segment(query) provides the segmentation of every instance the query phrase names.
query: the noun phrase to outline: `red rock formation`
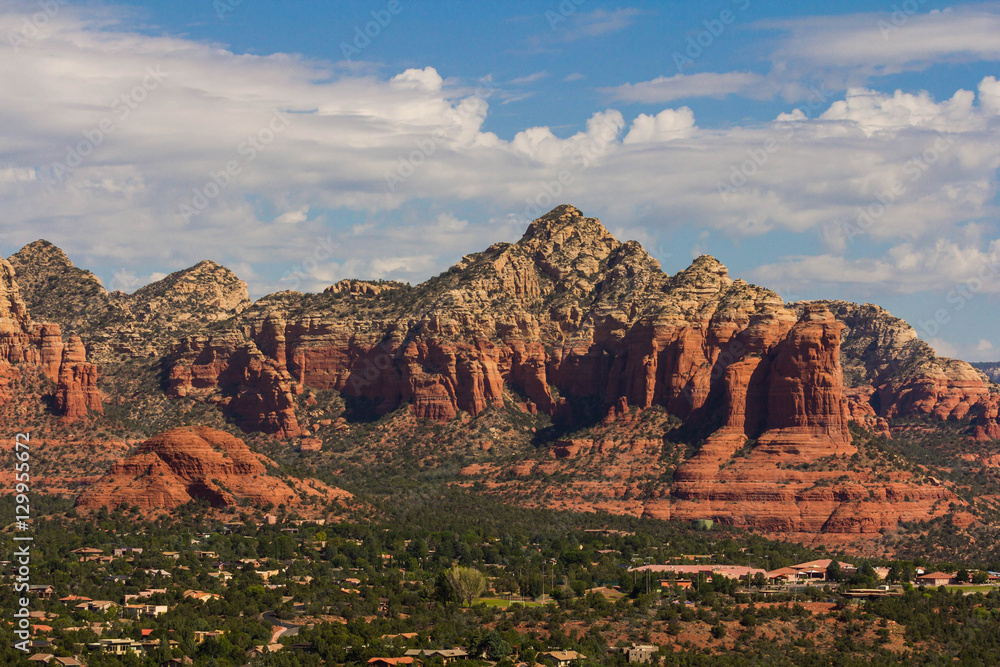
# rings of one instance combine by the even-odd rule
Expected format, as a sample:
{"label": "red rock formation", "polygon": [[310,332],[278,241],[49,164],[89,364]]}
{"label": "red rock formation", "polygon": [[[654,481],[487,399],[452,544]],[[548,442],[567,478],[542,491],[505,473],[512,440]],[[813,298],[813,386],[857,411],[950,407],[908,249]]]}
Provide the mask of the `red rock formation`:
{"label": "red rock formation", "polygon": [[[282,480],[267,474],[265,464],[272,464],[264,457],[253,453],[243,441],[226,433],[205,427],[185,427],[171,430],[150,438],[131,454],[111,468],[106,475],[77,498],[76,506],[85,509],[125,505],[138,506],[144,511],[168,511],[191,501],[205,501],[217,508],[231,508],[244,501],[260,507],[270,503],[276,505],[295,505],[301,502],[301,495]],[[329,499],[350,497],[348,493],[319,485],[313,481],[312,487],[329,489]]]}
{"label": "red rock formation", "polygon": [[86,418],[91,412],[103,413],[101,394],[97,387],[97,366],[86,361],[86,352],[81,339],[77,336],[72,336],[63,352],[55,395],[55,409],[68,420],[72,420]]}
{"label": "red rock formation", "polygon": [[[649,515],[685,519],[706,518],[768,531],[793,532],[871,533],[896,525],[897,521],[926,518],[944,510],[932,507],[937,501],[956,499],[948,490],[911,484],[871,485],[856,474],[843,471],[795,470],[789,466],[809,465],[824,457],[848,456],[855,453],[847,427],[849,416],[843,390],[839,351],[841,325],[823,307],[808,308],[784,338],[762,353],[731,364],[726,371],[727,397],[725,425],[705,442],[699,451],[676,470],[672,504],[657,503],[646,509]],[[764,409],[763,430],[754,432],[745,416]],[[886,507],[898,496],[912,503]],[[741,456],[734,455],[748,443],[752,447]]]}
{"label": "red rock formation", "polygon": [[271,328],[269,337],[262,341],[275,357],[267,357],[254,342],[243,343],[237,337],[185,339],[175,353],[193,361],[188,364],[173,364],[168,377],[168,394],[177,397],[193,397],[216,403],[228,414],[236,418],[238,424],[246,431],[259,430],[283,438],[294,437],[303,433],[294,411],[294,396],[292,390],[292,378],[284,364],[284,342]]}
{"label": "red rock formation", "polygon": [[79,337],[71,337],[68,346],[64,346],[59,325],[53,324],[40,324],[32,322],[15,280],[14,270],[6,260],[0,258],[0,403],[8,400],[11,394],[10,387],[21,375],[14,366],[20,365],[37,366],[56,386],[54,401],[56,411],[69,421],[84,418],[92,412],[102,413],[101,395],[97,387],[96,366],[87,362],[85,349]]}

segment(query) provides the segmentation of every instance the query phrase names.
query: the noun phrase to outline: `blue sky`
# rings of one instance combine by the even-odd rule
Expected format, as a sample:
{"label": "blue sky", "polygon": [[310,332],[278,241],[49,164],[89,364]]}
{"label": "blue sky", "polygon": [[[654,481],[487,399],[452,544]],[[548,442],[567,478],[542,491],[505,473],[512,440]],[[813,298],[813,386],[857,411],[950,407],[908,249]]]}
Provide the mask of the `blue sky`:
{"label": "blue sky", "polygon": [[997,225],[997,169],[1000,164],[1000,5],[995,3],[871,2],[541,2],[358,2],[211,0],[112,4],[15,0],[0,3],[0,87],[0,200],[5,210],[0,249],[4,256],[38,237],[48,238],[111,287],[128,290],[207,257],[227,265],[248,282],[253,296],[284,289],[317,290],[346,276],[420,281],[492,242],[517,240],[534,213],[566,201],[599,218],[621,239],[636,238],[673,274],[701,252],[718,256],[735,275],[772,288],[787,299],[836,298],[879,303],[910,322],[943,353],[972,360],[1000,358],[1000,243]]}

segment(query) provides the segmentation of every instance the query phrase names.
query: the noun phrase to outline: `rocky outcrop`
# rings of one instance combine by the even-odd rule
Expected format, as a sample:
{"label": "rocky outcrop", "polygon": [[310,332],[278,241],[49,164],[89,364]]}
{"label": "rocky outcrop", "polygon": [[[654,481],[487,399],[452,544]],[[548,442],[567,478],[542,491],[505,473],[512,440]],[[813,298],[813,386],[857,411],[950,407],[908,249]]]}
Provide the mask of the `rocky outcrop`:
{"label": "rocky outcrop", "polygon": [[[301,503],[303,495],[284,481],[267,473],[267,466],[274,464],[264,457],[253,453],[243,441],[224,432],[204,427],[187,427],[168,431],[153,437],[143,443],[131,454],[111,468],[107,474],[77,498],[76,506],[82,509],[111,508],[122,505],[137,506],[145,512],[168,511],[193,501],[207,502],[211,507],[232,509],[245,503],[258,507],[286,505],[293,506]],[[351,494],[313,482],[313,489],[327,489],[327,500],[348,498]]]}
{"label": "rocky outcrop", "polygon": [[[637,243],[619,243],[599,222],[566,205],[534,222],[517,244],[498,244],[464,259],[447,272],[406,293],[405,301],[384,292],[358,303],[350,286],[298,300],[286,293],[262,300],[241,316],[230,330],[207,338],[185,340],[170,357],[170,393],[189,396],[206,377],[204,349],[211,349],[212,376],[220,377],[222,367],[234,369],[250,358],[241,351],[251,345],[293,380],[284,401],[305,388],[337,390],[383,414],[405,404],[419,417],[446,421],[463,412],[475,415],[502,402],[505,392],[523,396],[526,405],[562,419],[573,419],[572,403],[587,399],[612,406],[622,398],[631,406],[662,404],[684,417],[701,408],[718,382],[716,363],[733,355],[725,346],[755,318],[769,317],[786,330],[796,318],[772,292],[729,278],[725,267],[711,257],[698,258],[689,269],[671,279]],[[230,390],[220,384],[213,400],[224,401]],[[288,424],[292,415],[277,416]]]}
{"label": "rocky outcrop", "polygon": [[179,336],[212,323],[230,318],[250,306],[246,284],[227,269],[211,261],[204,261],[142,287],[130,295],[120,291],[108,292],[93,273],[75,267],[62,250],[45,240],[38,240],[24,247],[10,258],[29,309],[34,317],[58,323],[64,333],[80,335],[87,345],[92,361],[112,365],[126,359],[161,358],[175,343]]}
{"label": "rocky outcrop", "polygon": [[[707,519],[769,531],[796,532],[876,532],[899,520],[898,515],[878,522],[852,520],[848,517],[865,517],[866,513],[844,508],[854,502],[874,503],[866,487],[843,482],[843,471],[827,474],[820,470],[806,472],[795,469],[831,457],[851,456],[856,452],[847,427],[849,416],[844,395],[840,357],[840,335],[843,327],[822,305],[810,305],[784,337],[768,346],[748,348],[747,358],[731,363],[726,372],[726,420],[722,429],[711,435],[697,452],[676,469],[671,503],[652,503],[645,513],[664,518]],[[941,498],[954,496],[940,489],[930,495],[928,505]],[[755,423],[749,423],[746,415],[762,415]],[[910,507],[913,516],[928,508]],[[914,497],[924,492],[914,487]]]}
{"label": "rocky outcrop", "polygon": [[244,430],[271,433],[282,438],[298,436],[301,432],[293,407],[292,379],[284,363],[283,344],[275,330],[271,329],[273,335],[269,347],[276,358],[267,357],[252,340],[197,338],[186,339],[183,344],[175,353],[182,358],[193,358],[194,364],[174,364],[168,376],[168,393],[173,396],[197,398],[217,405],[228,415],[234,418]]}
{"label": "rocky outcrop", "polygon": [[[986,375],[967,362],[938,357],[927,343],[919,339],[916,332],[910,325],[877,306],[839,301],[820,301],[791,304],[799,310],[816,305],[826,306],[845,327],[842,346],[845,380],[848,387],[856,390],[855,399],[867,392],[872,413],[877,417],[890,419],[908,415],[928,415],[947,420],[963,419],[981,411],[977,406],[994,391],[992,383]],[[857,413],[864,419],[865,409],[857,405],[851,413]]]}
{"label": "rocky outcrop", "polygon": [[338,282],[324,290],[324,293],[336,295],[347,294],[361,296],[376,296],[381,293],[389,290],[403,288],[407,285],[393,281],[367,281],[352,279],[345,279]]}
{"label": "rocky outcrop", "polygon": [[63,350],[55,395],[55,405],[57,412],[69,420],[85,418],[92,413],[104,413],[100,392],[97,386],[97,368],[95,364],[87,362],[85,348],[79,336],[72,336]]}
{"label": "rocky outcrop", "polygon": [[68,345],[64,345],[60,327],[52,323],[40,324],[32,321],[26,304],[21,296],[13,265],[0,257],[0,404],[11,398],[12,385],[21,378],[21,367],[37,367],[48,380],[55,383],[54,404],[56,412],[68,421],[78,420],[103,411],[100,391],[97,386],[97,371],[95,365],[87,362],[86,351],[79,337],[71,337]]}

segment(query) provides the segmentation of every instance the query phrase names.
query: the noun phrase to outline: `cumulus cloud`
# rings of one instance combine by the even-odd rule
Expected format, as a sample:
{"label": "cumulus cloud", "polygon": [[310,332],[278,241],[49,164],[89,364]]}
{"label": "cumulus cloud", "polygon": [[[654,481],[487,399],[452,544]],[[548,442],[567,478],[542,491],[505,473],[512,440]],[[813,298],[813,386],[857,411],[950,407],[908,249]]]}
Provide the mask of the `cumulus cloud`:
{"label": "cumulus cloud", "polygon": [[628,144],[647,143],[665,141],[690,136],[695,128],[694,114],[689,107],[682,107],[678,109],[667,109],[654,116],[645,114],[641,114],[634,120],[628,133],[624,138],[623,143]]}
{"label": "cumulus cloud", "polygon": [[[863,237],[923,249],[928,240],[993,214],[1000,154],[1000,87],[994,77],[983,78],[976,93],[960,91],[941,103],[921,91],[881,94],[859,88],[814,113],[792,112],[771,123],[703,130],[687,106],[627,117],[613,107],[591,115],[582,131],[568,132],[547,126],[529,127],[504,138],[483,129],[499,93],[492,81],[456,82],[429,66],[381,75],[285,54],[247,55],[177,37],[153,37],[105,22],[96,27],[68,6],[14,58],[0,59],[0,196],[9,248],[44,236],[64,247],[78,264],[142,275],[181,268],[204,258],[246,267],[253,294],[285,288],[316,289],[348,276],[420,280],[491,242],[516,239],[534,212],[569,201],[642,239],[690,224],[734,237],[762,235],[775,230],[824,235],[827,275],[839,271],[861,282],[863,271],[906,271],[896,255],[862,265],[847,257]],[[781,274],[819,281],[823,276],[793,263]],[[205,204],[187,218],[180,213],[199,193]],[[860,226],[859,215],[879,203],[885,209]],[[880,203],[898,180],[905,185],[889,205]],[[944,136],[950,143],[931,160],[928,151]],[[16,25],[17,15],[1,15],[0,27]]]}
{"label": "cumulus cloud", "polygon": [[842,285],[854,284],[875,285],[900,293],[931,291],[949,292],[963,290],[969,294],[1000,294],[1000,240],[989,241],[985,246],[965,244],[949,240],[940,239],[926,244],[901,244],[891,247],[886,254],[877,258],[852,259],[830,254],[789,258],[785,261],[762,266],[755,270],[754,276],[765,284],[769,281],[783,282],[800,281],[813,284]]}

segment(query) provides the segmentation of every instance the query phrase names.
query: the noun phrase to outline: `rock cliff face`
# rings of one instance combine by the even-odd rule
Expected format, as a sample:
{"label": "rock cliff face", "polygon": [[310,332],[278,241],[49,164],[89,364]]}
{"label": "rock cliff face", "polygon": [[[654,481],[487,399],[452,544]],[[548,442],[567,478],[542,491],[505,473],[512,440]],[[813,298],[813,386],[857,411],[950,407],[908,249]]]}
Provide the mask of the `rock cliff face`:
{"label": "rock cliff face", "polygon": [[910,325],[879,307],[871,304],[862,305],[840,301],[816,301],[791,305],[799,309],[820,305],[827,307],[845,327],[842,344],[845,382],[852,391],[855,407],[851,410],[865,423],[867,409],[861,405],[862,400],[867,402],[875,416],[888,419],[912,414],[933,416],[942,419],[961,419],[978,413],[980,406],[996,388],[986,375],[967,362],[938,357],[927,343],[918,339],[917,334]]}
{"label": "rock cliff face", "polygon": [[619,243],[595,220],[566,205],[533,223],[517,244],[498,244],[464,259],[451,270],[415,288],[400,287],[359,300],[366,290],[339,289],[305,297],[288,293],[266,297],[238,318],[228,332],[184,340],[169,358],[169,392],[176,396],[198,395],[225,405],[232,390],[224,377],[260,375],[250,364],[273,364],[264,390],[267,416],[262,422],[275,432],[294,432],[293,414],[282,408],[302,389],[335,390],[384,414],[406,403],[418,417],[448,421],[461,412],[477,415],[491,405],[501,405],[505,391],[520,395],[528,408],[573,421],[573,404],[584,399],[612,405],[621,399],[644,408],[658,403],[685,417],[702,408],[726,364],[744,353],[727,347],[751,324],[787,330],[796,318],[772,292],[730,279],[724,267],[711,257],[698,258],[690,268],[671,279],[637,243]]}
{"label": "rock cliff face", "polygon": [[60,328],[55,324],[40,324],[32,321],[27,306],[21,296],[13,265],[0,257],[0,404],[10,399],[12,387],[22,376],[21,370],[27,367],[38,367],[45,377],[55,385],[54,402],[56,411],[69,421],[85,418],[92,412],[99,413],[103,410],[100,393],[97,387],[97,368],[87,361],[82,341],[77,337],[72,337],[68,345],[64,345]]}
{"label": "rock cliff face", "polygon": [[[128,295],[106,293],[47,244],[35,243],[18,253],[33,295],[42,295],[51,276],[62,276],[67,292],[115,316],[91,318],[71,314],[59,320],[116,373],[120,359],[145,360],[157,386],[178,405],[212,404],[243,429],[302,439],[299,451],[324,453],[323,439],[346,437],[352,422],[394,412],[402,431],[431,419],[441,428],[513,410],[521,412],[503,430],[528,414],[558,435],[504,446],[524,449],[529,460],[475,472],[500,492],[511,474],[520,486],[527,474],[585,470],[575,506],[685,519],[708,518],[767,531],[877,534],[903,521],[942,516],[957,499],[949,488],[928,483],[923,475],[857,449],[847,428],[850,421],[888,436],[890,420],[913,414],[953,420],[975,417],[977,438],[1000,437],[1000,409],[988,379],[963,362],[938,358],[907,324],[875,306],[833,301],[786,304],[772,291],[730,277],[722,263],[706,255],[671,277],[635,242],[620,243],[598,222],[570,206],[560,206],[532,223],[518,242],[493,244],[418,286],[344,279],[320,294],[279,292],[249,304],[245,285],[224,268],[206,261]],[[56,404],[69,415],[94,410],[93,370],[82,357],[78,338],[63,343],[59,328],[38,328],[36,361],[67,393],[56,392]],[[161,489],[155,475],[134,483],[168,503],[193,497],[216,497],[168,465],[151,444],[118,478],[135,479],[142,465],[176,481]],[[10,306],[0,328],[34,332],[22,304]],[[878,474],[851,462],[880,460]],[[318,397],[338,407],[335,414],[316,407]]]}
{"label": "rock cliff face", "polygon": [[[204,427],[188,427],[167,431],[144,442],[131,454],[111,468],[106,475],[77,498],[76,506],[83,509],[112,508],[123,504],[140,507],[143,511],[167,511],[192,501],[204,501],[216,508],[232,508],[244,502],[260,507],[270,504],[291,506],[300,504],[305,494],[278,478],[267,474],[266,464],[273,464],[269,460],[252,452],[243,441],[224,432]],[[328,500],[349,498],[351,494],[313,482],[312,495],[319,495]]]}
{"label": "rock cliff face", "polygon": [[93,273],[75,267],[63,251],[47,241],[39,240],[24,247],[10,258],[31,314],[60,324],[64,332],[83,336],[92,360],[100,364],[112,364],[134,358],[159,358],[176,343],[177,338],[190,331],[233,316],[249,306],[246,284],[227,269],[211,261],[204,261],[145,286],[130,295],[117,290],[109,293]]}

